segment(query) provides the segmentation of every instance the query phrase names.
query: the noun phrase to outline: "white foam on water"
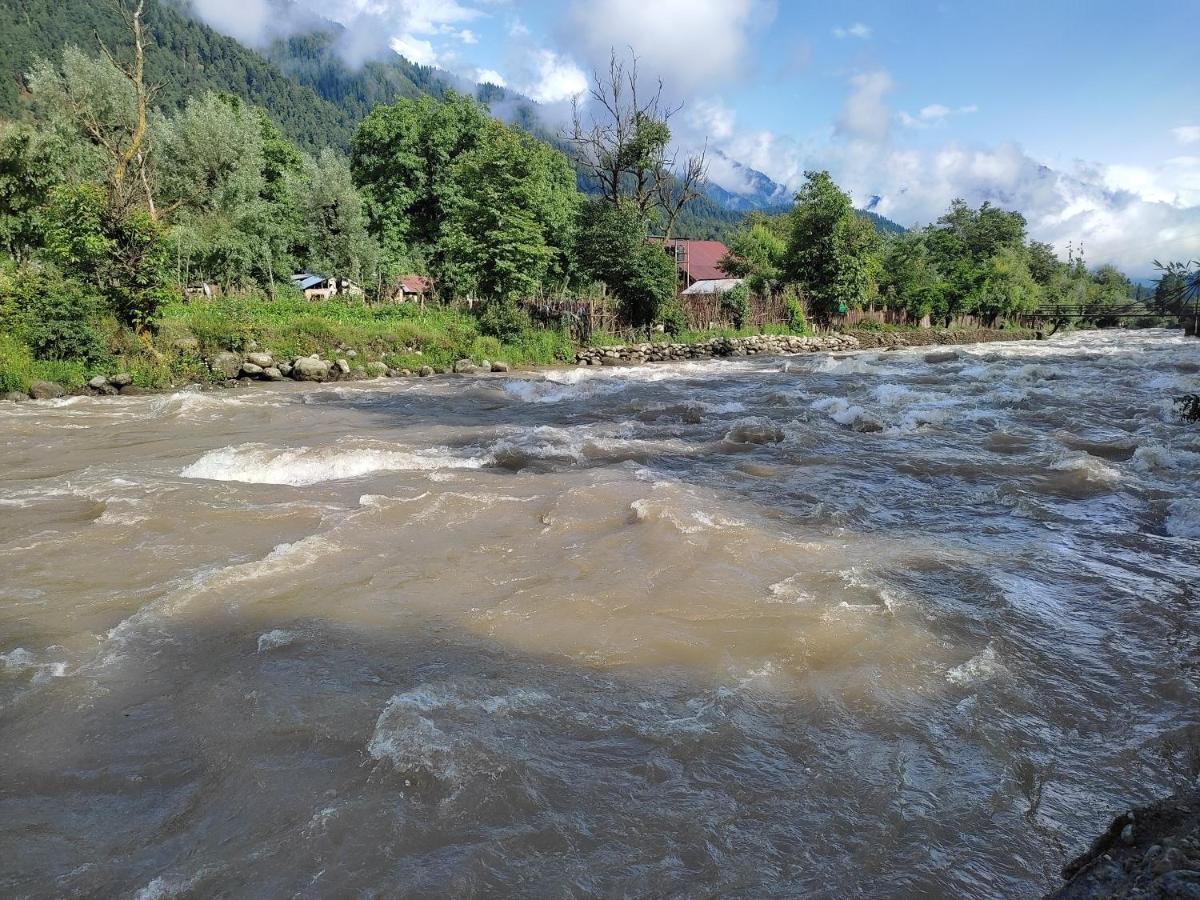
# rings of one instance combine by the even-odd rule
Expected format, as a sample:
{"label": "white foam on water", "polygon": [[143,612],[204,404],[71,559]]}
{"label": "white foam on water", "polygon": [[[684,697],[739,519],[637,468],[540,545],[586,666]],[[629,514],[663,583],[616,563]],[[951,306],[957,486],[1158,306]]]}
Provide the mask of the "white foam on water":
{"label": "white foam on water", "polygon": [[1102,484],[1113,484],[1121,480],[1122,476],[1120,471],[1102,460],[1089,454],[1081,452],[1072,452],[1061,457],[1051,464],[1052,469],[1062,472],[1077,474],[1087,481]]}
{"label": "white foam on water", "polygon": [[985,649],[963,663],[948,670],[946,677],[947,681],[961,687],[969,686],[993,679],[1006,673],[1006,669],[1000,660],[993,644],[989,644]]}
{"label": "white foam on water", "polygon": [[1200,538],[1200,499],[1184,498],[1171,501],[1165,526],[1167,533],[1175,537],[1190,538]]}
{"label": "white foam on water", "polygon": [[23,647],[18,647],[7,653],[0,654],[0,670],[15,674],[33,672],[33,683],[38,684],[43,683],[51,679],[65,677],[67,673],[67,663],[62,661],[42,661],[37,654]]}
{"label": "white foam on water", "polygon": [[862,406],[851,403],[847,398],[839,397],[827,397],[819,399],[812,403],[811,408],[819,412],[825,413],[830,419],[839,424],[850,427],[860,422],[872,421],[870,415]]}
{"label": "white foam on water", "polygon": [[808,603],[814,600],[814,596],[800,586],[802,576],[798,573],[768,586],[769,597],[767,602],[782,603],[792,603],[797,604]]}
{"label": "white foam on water", "polygon": [[480,468],[486,461],[484,457],[458,456],[448,448],[435,448],[427,450],[396,450],[370,447],[272,448],[259,444],[244,444],[236,447],[231,446],[208,452],[180,473],[183,477],[209,480],[299,486],[352,478],[382,471],[424,471]]}
{"label": "white foam on water", "polygon": [[1131,466],[1140,472],[1149,473],[1165,471],[1190,470],[1200,469],[1200,453],[1158,445],[1145,445],[1137,448],[1130,462]]}
{"label": "white foam on water", "polygon": [[298,632],[282,629],[274,629],[260,635],[257,640],[257,653],[261,654],[290,644],[299,636]]}

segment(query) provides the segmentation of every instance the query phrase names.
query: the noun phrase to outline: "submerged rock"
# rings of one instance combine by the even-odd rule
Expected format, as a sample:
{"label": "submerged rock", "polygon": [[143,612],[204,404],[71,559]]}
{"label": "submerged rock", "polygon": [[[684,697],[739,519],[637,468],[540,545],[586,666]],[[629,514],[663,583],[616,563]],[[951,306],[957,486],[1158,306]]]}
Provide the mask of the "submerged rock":
{"label": "submerged rock", "polygon": [[761,420],[750,420],[736,423],[726,435],[726,439],[732,443],[747,444],[764,444],[781,442],[784,438],[784,433],[780,427],[769,421]]}
{"label": "submerged rock", "polygon": [[959,358],[959,354],[955,351],[941,351],[928,353],[924,355],[924,362],[934,364],[954,361]]}
{"label": "submerged rock", "polygon": [[1104,900],[1120,898],[1200,897],[1200,790],[1192,790],[1118,815],[1085,852],[1065,866],[1062,873],[1067,883],[1048,896],[1050,900]]}
{"label": "submerged rock", "polygon": [[434,375],[435,371],[433,367],[428,365],[424,365],[419,368],[418,373],[419,377],[428,377]]}

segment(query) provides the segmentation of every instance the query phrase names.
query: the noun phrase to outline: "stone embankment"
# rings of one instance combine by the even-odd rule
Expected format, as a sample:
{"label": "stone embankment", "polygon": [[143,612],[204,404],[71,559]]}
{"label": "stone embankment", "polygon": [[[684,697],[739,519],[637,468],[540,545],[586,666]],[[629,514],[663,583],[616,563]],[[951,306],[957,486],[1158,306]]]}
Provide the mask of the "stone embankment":
{"label": "stone embankment", "polygon": [[817,336],[759,335],[737,338],[720,337],[697,343],[642,343],[617,346],[581,349],[576,355],[576,365],[614,365],[756,355],[780,355],[872,349],[894,350],[909,347],[967,344],[980,342],[1035,339],[1041,336],[1033,331],[1007,331],[985,330],[955,331],[930,329],[926,331],[837,333]]}

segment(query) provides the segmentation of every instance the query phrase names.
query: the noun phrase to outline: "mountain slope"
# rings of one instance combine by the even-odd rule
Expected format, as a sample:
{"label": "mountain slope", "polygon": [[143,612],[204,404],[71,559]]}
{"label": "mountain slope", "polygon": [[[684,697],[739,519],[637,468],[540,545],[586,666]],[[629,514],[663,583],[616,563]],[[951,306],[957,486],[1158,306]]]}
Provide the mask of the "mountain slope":
{"label": "mountain slope", "polygon": [[[147,0],[145,20],[152,43],[146,58],[147,81],[161,86],[156,101],[167,110],[183,105],[187,98],[209,89],[231,93],[266,109],[287,135],[305,149],[347,145],[356,120],[341,108],[284,74],[275,64],[162,0]],[[73,44],[98,55],[100,40],[121,59],[131,41],[122,19],[110,4],[93,0],[0,0],[0,98],[0,116],[21,117],[27,104],[23,78],[38,58],[56,58],[67,44]]]}

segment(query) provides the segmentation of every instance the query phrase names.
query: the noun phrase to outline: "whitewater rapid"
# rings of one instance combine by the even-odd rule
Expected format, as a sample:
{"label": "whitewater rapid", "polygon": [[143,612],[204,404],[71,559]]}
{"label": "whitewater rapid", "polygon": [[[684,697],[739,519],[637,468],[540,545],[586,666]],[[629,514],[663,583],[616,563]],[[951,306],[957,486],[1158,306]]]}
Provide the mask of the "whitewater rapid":
{"label": "whitewater rapid", "polygon": [[1193,598],[1200,536],[1200,428],[1180,422],[1172,398],[1200,390],[1200,343],[1157,331],[1076,333],[1039,342],[963,346],[954,360],[929,363],[920,349],[376,382],[0,405],[0,894],[24,896],[471,895],[1027,896],[1042,893],[1114,812],[1188,784],[1200,733],[1200,609]]}

